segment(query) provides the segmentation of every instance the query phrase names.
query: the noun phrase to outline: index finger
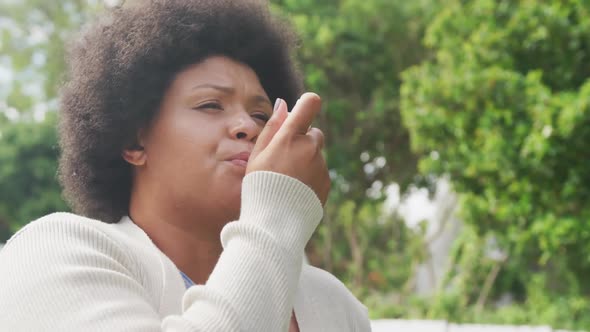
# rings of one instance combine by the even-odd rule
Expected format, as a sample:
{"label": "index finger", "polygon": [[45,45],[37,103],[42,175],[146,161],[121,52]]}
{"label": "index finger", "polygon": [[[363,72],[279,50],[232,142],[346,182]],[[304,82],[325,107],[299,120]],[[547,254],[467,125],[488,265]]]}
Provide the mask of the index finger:
{"label": "index finger", "polygon": [[250,158],[255,158],[261,151],[265,149],[281,127],[287,117],[288,117],[287,106],[285,102],[282,99],[278,98],[275,104],[272,116],[266,124],[262,131],[257,138],[255,145],[251,154]]}
{"label": "index finger", "polygon": [[321,99],[316,93],[304,93],[292,110],[290,115],[285,121],[283,125],[279,130],[279,132],[294,134],[306,134],[314,119],[321,109]]}

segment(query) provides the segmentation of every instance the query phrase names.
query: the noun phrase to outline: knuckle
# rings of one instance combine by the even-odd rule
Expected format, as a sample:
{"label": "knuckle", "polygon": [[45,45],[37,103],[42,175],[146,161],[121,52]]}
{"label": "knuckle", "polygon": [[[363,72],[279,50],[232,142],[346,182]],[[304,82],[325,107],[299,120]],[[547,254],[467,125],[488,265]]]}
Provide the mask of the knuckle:
{"label": "knuckle", "polygon": [[309,130],[310,134],[312,134],[317,137],[323,137],[324,134],[323,133],[319,128],[315,127],[311,127]]}
{"label": "knuckle", "polygon": [[324,134],[322,130],[318,128],[314,128],[316,127],[313,128],[316,133],[317,133],[318,137],[324,138]]}

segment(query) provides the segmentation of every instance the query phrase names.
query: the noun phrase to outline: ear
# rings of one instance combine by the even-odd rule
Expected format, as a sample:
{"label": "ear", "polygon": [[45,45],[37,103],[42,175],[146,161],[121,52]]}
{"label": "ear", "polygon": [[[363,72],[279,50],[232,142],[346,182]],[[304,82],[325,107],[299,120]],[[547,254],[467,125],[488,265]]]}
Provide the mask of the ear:
{"label": "ear", "polygon": [[143,130],[140,130],[139,135],[138,133],[137,141],[129,146],[123,150],[122,155],[123,159],[132,165],[137,166],[142,166],[146,164],[147,158],[147,154],[144,145],[143,134]]}

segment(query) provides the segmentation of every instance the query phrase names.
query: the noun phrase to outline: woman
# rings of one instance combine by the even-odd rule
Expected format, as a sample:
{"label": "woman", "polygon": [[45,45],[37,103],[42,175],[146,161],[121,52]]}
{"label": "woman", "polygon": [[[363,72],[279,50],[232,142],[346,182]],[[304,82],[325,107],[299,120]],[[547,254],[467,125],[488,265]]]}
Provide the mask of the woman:
{"label": "woman", "polygon": [[[27,225],[11,239],[0,253],[0,329],[11,331],[370,331],[366,310],[340,282],[328,273],[301,263],[305,245],[322,216],[330,182],[321,151],[324,135],[310,124],[322,105],[316,94],[300,94],[301,81],[290,59],[294,39],[283,23],[271,16],[265,4],[255,1],[222,1],[158,0],[115,9],[84,32],[70,50],[68,79],[62,90],[60,121],[60,178],[66,197],[77,214],[59,213],[48,215]],[[295,104],[289,116],[286,108]]]}

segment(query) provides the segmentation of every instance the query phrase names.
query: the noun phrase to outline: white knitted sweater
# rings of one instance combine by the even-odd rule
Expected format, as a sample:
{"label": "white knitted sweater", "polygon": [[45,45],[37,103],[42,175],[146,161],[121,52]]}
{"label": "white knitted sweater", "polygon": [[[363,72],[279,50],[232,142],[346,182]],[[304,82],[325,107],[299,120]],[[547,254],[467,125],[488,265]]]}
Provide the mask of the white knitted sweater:
{"label": "white knitted sweater", "polygon": [[301,331],[370,331],[366,308],[334,277],[325,271],[302,264],[303,249],[324,213],[321,204],[311,189],[297,180],[277,173],[256,172],[246,176],[243,182],[241,219],[225,226],[221,234],[224,250],[206,284],[193,286],[187,290],[175,264],[155,246],[144,232],[127,217],[113,225],[67,213],[55,213],[30,223],[14,235],[0,252],[0,331],[112,331],[287,331],[293,308]]}

